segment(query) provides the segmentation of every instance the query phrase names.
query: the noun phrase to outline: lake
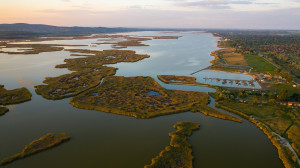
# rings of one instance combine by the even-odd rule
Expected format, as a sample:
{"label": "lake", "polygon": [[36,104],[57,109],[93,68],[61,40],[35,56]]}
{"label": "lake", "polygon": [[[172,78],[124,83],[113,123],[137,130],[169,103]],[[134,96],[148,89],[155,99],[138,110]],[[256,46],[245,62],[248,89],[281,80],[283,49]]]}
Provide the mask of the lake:
{"label": "lake", "polygon": [[[8,89],[27,87],[33,95],[31,101],[22,104],[7,106],[11,110],[0,118],[0,159],[10,156],[21,151],[25,145],[49,132],[58,133],[64,132],[71,137],[70,141],[57,147],[24,159],[15,162],[6,166],[8,168],[37,168],[70,167],[75,168],[90,167],[117,168],[121,167],[140,168],[151,163],[151,159],[159,154],[170,142],[168,133],[176,130],[171,127],[179,121],[191,121],[200,123],[200,129],[194,132],[188,140],[192,146],[194,157],[194,167],[209,168],[219,167],[226,168],[255,167],[260,168],[279,168],[284,166],[278,157],[277,150],[263,133],[254,125],[243,119],[243,124],[206,116],[200,113],[187,112],[148,119],[139,119],[96,111],[78,109],[69,104],[69,98],[55,101],[45,99],[35,93],[33,85],[41,84],[45,77],[57,76],[71,72],[66,69],[57,69],[53,66],[63,63],[64,58],[73,58],[68,51],[59,51],[29,55],[17,55],[0,54],[0,82]],[[205,87],[164,84],[157,79],[156,75],[183,75],[187,76],[191,73],[210,65],[211,57],[210,52],[217,49],[218,38],[206,33],[179,32],[174,34],[159,32],[134,32],[125,34],[145,36],[156,35],[183,36],[178,39],[159,39],[142,42],[151,46],[135,47],[128,47],[141,54],[149,54],[151,57],[134,63],[121,63],[110,65],[118,68],[117,76],[150,76],[157,80],[164,88],[171,89],[210,92],[214,92],[214,89]],[[202,71],[195,74],[197,81],[211,84],[211,81],[206,81],[202,78],[208,77],[213,78],[221,77],[231,79],[239,79],[250,80],[252,76],[211,71]],[[79,40],[42,41],[37,43],[72,44],[94,44],[98,39]],[[66,48],[110,49],[110,45],[98,45],[97,47],[83,46],[79,47],[70,46]],[[213,99],[210,106],[214,107]],[[223,85],[216,81],[215,84]]]}

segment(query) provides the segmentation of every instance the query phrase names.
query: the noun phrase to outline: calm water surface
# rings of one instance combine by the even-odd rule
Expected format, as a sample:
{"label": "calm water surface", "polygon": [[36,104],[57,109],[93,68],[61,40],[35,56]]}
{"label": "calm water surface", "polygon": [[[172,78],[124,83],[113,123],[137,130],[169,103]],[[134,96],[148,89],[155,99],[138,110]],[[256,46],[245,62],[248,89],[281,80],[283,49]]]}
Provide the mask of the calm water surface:
{"label": "calm water surface", "polygon": [[[117,168],[121,167],[136,168],[141,168],[145,165],[150,163],[152,158],[156,156],[168,145],[170,140],[168,133],[175,130],[171,127],[178,121],[192,121],[200,123],[200,130],[196,131],[189,139],[192,146],[195,159],[195,168],[238,168],[242,167],[273,168],[283,167],[276,150],[265,135],[254,125],[244,120],[242,124],[218,119],[190,112],[158,117],[150,119],[136,119],[129,117],[94,111],[78,109],[69,104],[69,99],[54,101],[45,99],[35,94],[33,86],[39,84],[48,76],[56,76],[71,72],[65,69],[55,69],[54,65],[62,63],[65,58],[70,58],[70,52],[61,51],[32,55],[14,55],[0,54],[0,83],[5,85],[8,90],[24,86],[30,90],[33,95],[31,102],[9,106],[10,112],[0,117],[0,160],[21,151],[25,145],[49,132],[58,133],[64,132],[71,136],[71,140],[63,145],[5,166],[9,168],[38,168],[69,167],[76,168],[89,167]],[[208,62],[214,58],[209,56],[210,52],[216,49],[216,43],[217,39],[210,34],[202,33],[196,34],[186,33],[163,35],[179,35],[184,37],[177,40],[159,40],[145,41],[151,46],[145,47],[132,47],[128,49],[134,49],[139,53],[152,56],[137,63],[121,63],[113,65],[118,68],[117,75],[131,76],[142,75],[155,77],[160,74],[187,75],[211,64]],[[218,76],[237,79],[251,79],[251,76],[203,71],[195,75],[200,82],[205,77]],[[207,87],[201,87],[163,84],[158,81],[164,88],[171,89],[201,91],[207,92],[215,90]],[[98,39],[89,39],[87,40],[69,40],[68,44],[92,44]],[[161,34],[157,32],[136,32],[130,34],[145,35],[154,35]],[[210,105],[214,107],[214,100]],[[96,49],[104,49],[97,46]],[[59,44],[66,44],[65,41]]]}

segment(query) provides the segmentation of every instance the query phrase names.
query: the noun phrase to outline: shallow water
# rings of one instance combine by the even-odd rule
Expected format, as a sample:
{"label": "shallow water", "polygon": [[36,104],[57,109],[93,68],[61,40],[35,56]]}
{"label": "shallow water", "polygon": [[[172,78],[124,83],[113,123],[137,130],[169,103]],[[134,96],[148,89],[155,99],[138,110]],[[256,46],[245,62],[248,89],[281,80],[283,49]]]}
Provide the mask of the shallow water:
{"label": "shallow water", "polygon": [[[68,103],[69,99],[53,101],[45,99],[35,93],[33,85],[41,84],[45,77],[56,76],[71,72],[65,69],[54,69],[55,64],[61,64],[65,58],[70,58],[70,53],[63,51],[32,55],[16,55],[0,54],[0,83],[5,85],[8,90],[24,86],[30,90],[33,96],[31,101],[21,104],[8,106],[11,111],[0,117],[0,159],[7,157],[21,151],[25,145],[49,132],[58,133],[64,132],[72,137],[70,141],[57,147],[30,157],[15,162],[5,167],[12,168],[26,168],[30,167],[37,168],[70,167],[74,168],[91,167],[117,168],[121,167],[140,168],[149,163],[153,157],[157,156],[164,147],[169,144],[170,139],[168,133],[175,130],[171,127],[178,121],[192,121],[200,123],[200,130],[196,131],[189,139],[192,146],[195,159],[195,167],[208,168],[220,167],[225,168],[255,167],[270,168],[283,167],[276,150],[265,135],[254,125],[244,120],[242,124],[206,116],[199,113],[193,113],[189,112],[147,119],[139,119],[96,111],[77,109]],[[199,34],[181,33],[183,37],[177,40],[155,40],[144,42],[152,46],[144,47],[133,47],[128,49],[137,49],[137,53],[148,54],[152,57],[136,63],[122,63],[113,65],[119,68],[117,75],[133,76],[137,75],[152,76],[164,87],[168,89],[189,90],[194,91],[213,92],[214,89],[205,87],[163,84],[157,80],[156,75],[160,74],[187,75],[194,71],[206,67],[212,58],[208,54],[216,48],[216,38],[209,34],[203,33]],[[133,34],[154,35],[158,32],[143,32]],[[248,79],[249,77],[241,76]]]}

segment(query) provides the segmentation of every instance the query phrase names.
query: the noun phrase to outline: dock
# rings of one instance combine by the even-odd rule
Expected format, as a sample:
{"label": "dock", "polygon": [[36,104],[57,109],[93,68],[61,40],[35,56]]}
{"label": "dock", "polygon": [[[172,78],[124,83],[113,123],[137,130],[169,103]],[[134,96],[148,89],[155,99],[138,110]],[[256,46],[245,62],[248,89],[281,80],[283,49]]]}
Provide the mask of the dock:
{"label": "dock", "polygon": [[199,72],[207,69],[208,68],[203,68],[190,74],[191,75],[193,75]]}
{"label": "dock", "polygon": [[241,85],[254,87],[255,85],[254,86],[254,81],[253,79],[249,80],[243,80],[231,79],[215,78],[208,78],[206,77],[202,79],[206,80],[204,81],[209,80],[218,82],[222,81],[222,83],[223,85],[228,83],[232,85],[234,83],[239,86]]}

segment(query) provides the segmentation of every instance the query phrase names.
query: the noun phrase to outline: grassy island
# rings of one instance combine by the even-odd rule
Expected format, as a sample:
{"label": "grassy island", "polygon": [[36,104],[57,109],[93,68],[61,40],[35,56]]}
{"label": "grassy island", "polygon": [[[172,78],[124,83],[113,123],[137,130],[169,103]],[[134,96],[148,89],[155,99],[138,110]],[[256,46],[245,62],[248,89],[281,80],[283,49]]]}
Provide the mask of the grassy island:
{"label": "grassy island", "polygon": [[130,46],[149,46],[141,42],[144,41],[152,40],[152,38],[141,37],[137,36],[121,35],[101,35],[97,37],[109,39],[113,40],[114,39],[122,39],[121,41],[113,42],[115,41],[110,42],[110,41],[107,42],[93,43],[98,45],[105,44],[111,44],[113,49],[114,48],[118,49],[121,48],[126,48]]}
{"label": "grassy island", "polygon": [[148,118],[168,114],[188,111],[203,112],[204,114],[216,117],[240,122],[241,120],[234,117],[228,114],[218,112],[207,105],[209,96],[206,93],[199,92],[172,90],[168,90],[159,85],[152,77],[133,77],[111,76],[105,78],[101,85],[91,89],[90,90],[72,98],[70,102],[73,106],[80,108],[100,111],[114,113],[116,114],[132,116],[136,118]]}
{"label": "grassy island", "polygon": [[24,102],[31,100],[31,96],[32,96],[28,89],[24,88],[15,89],[11,90],[6,90],[3,85],[0,85],[0,105],[5,105],[16,104]]}
{"label": "grassy island", "polygon": [[191,85],[204,86],[208,87],[210,85],[202,83],[198,82],[197,82],[195,77],[184,76],[168,75],[157,75],[158,79],[165,83],[170,84],[174,84]]}
{"label": "grassy island", "polygon": [[5,114],[5,113],[9,111],[9,109],[5,107],[0,106],[0,116]]}
{"label": "grassy island", "polygon": [[44,136],[32,142],[28,145],[26,145],[24,149],[20,153],[16,154],[13,156],[6,158],[1,161],[1,164],[4,165],[10,163],[19,159],[21,159],[34,154],[40,152],[58,145],[70,139],[70,137],[63,133],[55,135],[53,133],[49,133]]}
{"label": "grassy island", "polygon": [[148,37],[152,37],[154,39],[177,39],[181,37],[182,36],[145,36]]}
{"label": "grassy island", "polygon": [[142,43],[142,41],[146,41],[154,39],[177,39],[181,36],[138,36],[120,35],[103,35],[98,37],[105,38],[115,39],[117,38],[121,38],[124,40],[117,42],[109,42],[93,43],[98,45],[105,44],[112,44],[112,48],[116,48],[117,49],[122,48],[126,48],[130,46],[149,46],[147,45]]}
{"label": "grassy island", "polygon": [[121,41],[117,43],[112,46],[114,48],[127,48],[129,46],[149,46],[147,45],[142,43],[142,41],[146,41],[151,40],[151,38],[147,38],[135,37],[126,37],[127,40],[123,41]]}
{"label": "grassy island", "polygon": [[104,77],[114,75],[116,71],[116,68],[104,66],[104,64],[114,64],[120,62],[135,62],[150,56],[146,55],[139,55],[134,52],[136,51],[128,50],[107,50],[101,51],[85,50],[75,49],[68,51],[73,52],[91,54],[95,54],[83,58],[65,59],[66,64],[57,65],[56,68],[67,68],[72,71],[77,71],[69,74],[62,75],[58,77],[46,78],[43,82],[48,85],[40,85],[36,86],[36,93],[41,95],[45,98],[50,99],[60,99],[77,95],[82,92],[97,86],[101,83],[100,82]]}
{"label": "grassy island", "polygon": [[27,49],[21,50],[20,52],[2,51],[0,51],[0,53],[15,54],[38,54],[42,52],[47,52],[60,51],[64,49],[64,47],[61,47],[57,45],[45,44],[6,44],[5,47],[8,48],[29,48]]}
{"label": "grassy island", "polygon": [[197,130],[201,126],[197,123],[189,122],[179,122],[173,127],[178,130],[174,131],[176,132],[169,133],[170,138],[171,136],[170,146],[167,146],[163,151],[162,150],[158,156],[152,159],[152,163],[149,165],[147,165],[143,168],[191,168],[193,167],[192,162],[193,159],[191,145],[187,142],[187,137],[191,136],[192,132],[193,131]]}

